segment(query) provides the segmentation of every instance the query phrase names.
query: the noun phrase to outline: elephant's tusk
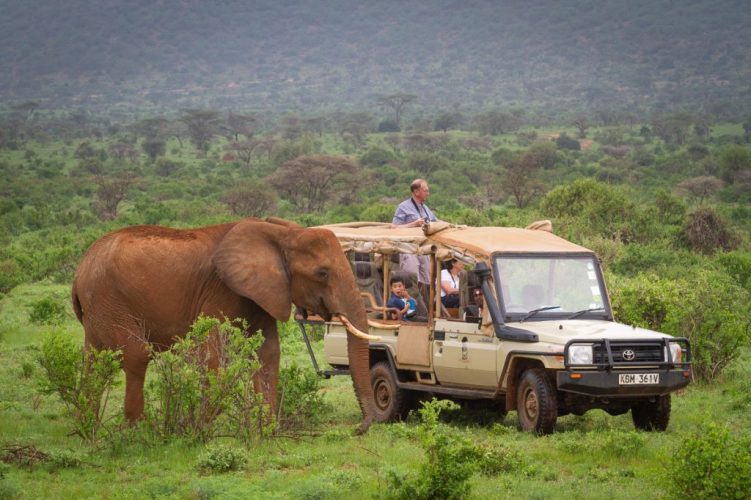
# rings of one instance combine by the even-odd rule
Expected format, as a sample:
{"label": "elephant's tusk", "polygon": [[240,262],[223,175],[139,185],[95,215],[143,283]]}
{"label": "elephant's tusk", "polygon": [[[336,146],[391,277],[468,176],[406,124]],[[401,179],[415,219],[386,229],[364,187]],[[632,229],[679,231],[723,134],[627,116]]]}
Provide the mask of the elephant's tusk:
{"label": "elephant's tusk", "polygon": [[394,330],[399,329],[400,325],[398,324],[389,324],[376,321],[372,320],[373,319],[368,319],[368,325],[373,328],[388,329]]}
{"label": "elephant's tusk", "polygon": [[381,337],[375,336],[370,335],[363,332],[358,329],[349,321],[347,317],[340,313],[338,316],[340,320],[351,334],[362,339],[376,341],[381,340]]}

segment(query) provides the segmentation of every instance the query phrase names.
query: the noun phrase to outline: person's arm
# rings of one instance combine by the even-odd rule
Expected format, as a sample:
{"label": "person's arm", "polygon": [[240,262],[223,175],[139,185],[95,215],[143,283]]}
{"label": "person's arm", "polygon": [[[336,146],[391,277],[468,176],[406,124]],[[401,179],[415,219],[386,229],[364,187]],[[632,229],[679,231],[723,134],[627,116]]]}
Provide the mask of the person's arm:
{"label": "person's arm", "polygon": [[[406,227],[419,227],[423,225],[424,219],[419,217],[414,211],[409,211],[409,206],[405,207],[405,203],[401,203],[397,208],[391,224]],[[413,217],[417,217],[416,219],[412,219]]]}
{"label": "person's arm", "polygon": [[401,204],[396,208],[396,210],[391,224],[398,225],[403,225],[407,224],[407,218],[408,214]]}
{"label": "person's arm", "polygon": [[443,270],[441,273],[441,288],[446,295],[452,294],[454,289],[453,284],[451,280],[447,270]]}
{"label": "person's arm", "polygon": [[400,298],[394,297],[393,302],[389,301],[390,307],[394,308],[399,310],[401,315],[402,316],[406,315],[409,309],[409,303]]}

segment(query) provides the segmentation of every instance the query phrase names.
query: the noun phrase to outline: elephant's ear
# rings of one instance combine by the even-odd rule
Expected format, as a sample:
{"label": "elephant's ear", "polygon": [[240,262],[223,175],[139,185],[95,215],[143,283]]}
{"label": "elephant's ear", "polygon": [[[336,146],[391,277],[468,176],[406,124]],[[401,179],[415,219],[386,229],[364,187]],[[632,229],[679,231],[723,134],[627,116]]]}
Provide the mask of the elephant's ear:
{"label": "elephant's ear", "polygon": [[288,321],[291,310],[290,285],[283,254],[284,242],[289,234],[289,228],[263,222],[246,220],[238,223],[228,232],[219,244],[212,258],[213,263],[222,281],[234,292],[250,299],[279,321]]}

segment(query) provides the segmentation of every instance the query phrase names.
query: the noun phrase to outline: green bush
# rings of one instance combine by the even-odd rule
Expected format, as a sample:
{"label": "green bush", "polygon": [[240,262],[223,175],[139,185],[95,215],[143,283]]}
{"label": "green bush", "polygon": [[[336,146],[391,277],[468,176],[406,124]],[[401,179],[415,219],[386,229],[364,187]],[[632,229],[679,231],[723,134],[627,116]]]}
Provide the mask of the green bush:
{"label": "green bush", "polygon": [[247,465],[248,459],[244,450],[225,446],[208,446],[198,458],[197,467],[201,472],[211,472],[220,473],[241,470]]}
{"label": "green bush", "polygon": [[65,306],[59,301],[51,297],[46,297],[31,303],[31,310],[29,315],[29,319],[33,324],[48,325],[60,325],[65,319],[66,315]]}
{"label": "green bush", "polygon": [[524,457],[519,451],[502,444],[487,445],[480,446],[479,451],[480,455],[478,459],[479,469],[480,473],[486,476],[495,476],[502,473],[506,473],[517,472],[526,473],[531,469],[526,465]]}
{"label": "green bush", "polygon": [[426,499],[451,499],[466,498],[470,492],[470,478],[479,469],[484,453],[466,437],[438,421],[441,411],[458,409],[458,405],[448,400],[435,400],[424,402],[419,414],[421,421],[417,433],[427,461],[421,463],[416,474],[401,476],[392,471],[389,475],[389,489],[386,496],[391,498],[415,500]]}
{"label": "green bush", "polygon": [[707,254],[711,254],[717,251],[722,250],[728,251],[737,248],[740,242],[739,236],[732,231],[726,221],[722,218],[711,208],[703,207],[688,215],[687,221],[682,234],[682,238],[686,245],[692,250]]}
{"label": "green bush", "polygon": [[313,370],[304,370],[295,364],[280,369],[278,393],[280,398],[279,404],[278,425],[281,430],[298,430],[318,425],[322,420],[324,416],[330,414],[332,409],[330,405],[324,401],[323,395],[320,391],[321,379]]}
{"label": "green bush", "polygon": [[719,426],[714,423],[708,423],[684,439],[676,452],[668,468],[666,482],[672,486],[673,493],[679,498],[700,499],[706,498],[733,499],[748,498],[751,487],[751,438],[748,434],[740,436],[732,436],[728,428]]}
{"label": "green bush", "polygon": [[716,260],[737,283],[751,292],[751,252],[737,251],[734,252],[720,253],[716,255]]}
{"label": "green bush", "polygon": [[75,452],[67,450],[60,450],[49,453],[49,459],[53,467],[58,469],[67,468],[74,468],[80,466],[83,462],[80,456]]}
{"label": "green bush", "polygon": [[726,273],[705,269],[699,269],[684,278],[672,280],[646,274],[631,279],[615,277],[611,282],[611,302],[617,320],[626,323],[663,332],[675,336],[688,338],[692,346],[694,376],[703,381],[713,381],[733,361],[738,358],[743,347],[748,346],[751,339],[749,328],[749,293],[739,286]]}
{"label": "green bush", "polygon": [[591,179],[580,179],[571,183],[554,187],[542,200],[541,209],[545,217],[557,218],[569,238],[580,242],[582,237],[597,235],[627,242],[644,238],[644,215],[637,208],[636,204],[622,190]]}
{"label": "green bush", "polygon": [[92,350],[85,354],[68,333],[56,330],[47,335],[43,339],[37,359],[44,373],[40,380],[40,390],[46,394],[57,394],[65,406],[67,415],[72,418],[74,426],[73,432],[89,442],[94,443],[98,440],[100,433],[105,427],[105,415],[109,395],[116,382],[116,377],[120,369],[120,353],[107,350]]}
{"label": "green bush", "polygon": [[[150,377],[146,390],[145,420],[148,429],[157,437],[163,439],[182,437],[191,440],[205,442],[219,435],[232,435],[247,442],[258,439],[271,432],[272,417],[261,395],[255,393],[253,378],[261,365],[256,354],[263,340],[263,335],[244,336],[242,328],[234,325],[229,320],[221,323],[217,319],[201,316],[195,321],[187,335],[164,352],[153,352],[150,367]],[[210,369],[207,361],[211,355],[219,356],[223,364],[216,370]]]}

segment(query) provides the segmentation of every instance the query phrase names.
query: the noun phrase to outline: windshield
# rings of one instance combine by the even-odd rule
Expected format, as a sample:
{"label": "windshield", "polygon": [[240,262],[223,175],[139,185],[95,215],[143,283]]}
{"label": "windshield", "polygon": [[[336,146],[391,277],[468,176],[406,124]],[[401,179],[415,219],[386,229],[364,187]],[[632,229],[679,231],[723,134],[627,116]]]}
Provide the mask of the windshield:
{"label": "windshield", "polygon": [[494,260],[497,283],[501,291],[501,307],[505,315],[517,320],[571,317],[609,317],[600,271],[592,255],[520,256],[500,255]]}

